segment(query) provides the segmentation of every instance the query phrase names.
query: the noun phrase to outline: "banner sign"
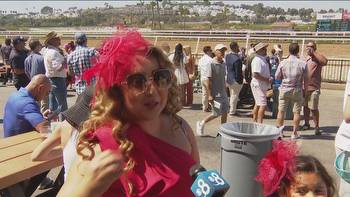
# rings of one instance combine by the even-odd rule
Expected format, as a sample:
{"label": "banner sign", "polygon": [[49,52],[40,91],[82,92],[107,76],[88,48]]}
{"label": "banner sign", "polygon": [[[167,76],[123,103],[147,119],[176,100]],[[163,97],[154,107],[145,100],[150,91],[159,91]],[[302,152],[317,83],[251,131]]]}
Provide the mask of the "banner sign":
{"label": "banner sign", "polygon": [[316,19],[319,20],[341,20],[343,18],[343,14],[341,13],[327,13],[323,14],[317,13]]}

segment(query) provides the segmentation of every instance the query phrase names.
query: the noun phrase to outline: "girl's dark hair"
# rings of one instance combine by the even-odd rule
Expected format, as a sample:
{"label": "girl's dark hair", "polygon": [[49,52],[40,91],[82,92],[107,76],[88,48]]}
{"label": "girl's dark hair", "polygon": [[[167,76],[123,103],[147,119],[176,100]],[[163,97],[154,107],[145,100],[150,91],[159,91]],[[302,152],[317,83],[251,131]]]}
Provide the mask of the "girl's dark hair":
{"label": "girl's dark hair", "polygon": [[325,168],[320,162],[318,159],[312,156],[305,156],[301,155],[296,157],[296,171],[298,172],[311,173],[315,173],[319,175],[325,183],[327,188],[327,193],[329,197],[331,197],[335,196],[336,191],[334,181]]}
{"label": "girl's dark hair", "polygon": [[181,65],[182,62],[183,64],[183,55],[184,57],[183,51],[183,47],[181,43],[180,43],[175,46],[175,50],[173,62],[176,67],[177,65],[177,67]]}
{"label": "girl's dark hair", "polygon": [[[295,158],[295,166],[296,164],[295,171],[297,173],[315,173],[321,177],[325,184],[327,188],[327,196],[330,197],[334,197],[336,194],[336,188],[333,180],[325,168],[320,162],[318,159],[312,156],[308,155],[300,155]],[[281,181],[279,190],[277,191],[273,194],[268,197],[282,197],[287,196],[288,188],[289,186],[290,188],[291,183],[287,178],[283,178]]]}

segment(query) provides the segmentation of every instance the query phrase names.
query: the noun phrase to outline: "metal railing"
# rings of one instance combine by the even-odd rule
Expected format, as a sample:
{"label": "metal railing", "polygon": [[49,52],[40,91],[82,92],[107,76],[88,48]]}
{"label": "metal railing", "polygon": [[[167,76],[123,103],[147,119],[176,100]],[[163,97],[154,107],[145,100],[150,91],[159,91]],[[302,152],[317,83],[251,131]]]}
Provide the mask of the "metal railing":
{"label": "metal railing", "polygon": [[322,81],[327,82],[342,83],[346,83],[347,79],[347,76],[350,69],[350,59],[330,58],[329,57],[327,65],[322,68]]}

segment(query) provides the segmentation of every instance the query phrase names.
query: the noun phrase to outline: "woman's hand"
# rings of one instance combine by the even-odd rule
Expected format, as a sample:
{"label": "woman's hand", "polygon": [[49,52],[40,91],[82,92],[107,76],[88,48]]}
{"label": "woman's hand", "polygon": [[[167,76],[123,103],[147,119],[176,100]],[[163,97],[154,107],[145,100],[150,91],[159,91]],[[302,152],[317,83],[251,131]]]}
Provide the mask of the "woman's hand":
{"label": "woman's hand", "polygon": [[109,188],[111,184],[117,180],[123,173],[124,165],[124,161],[123,157],[119,152],[107,150],[102,152],[102,153],[98,155],[87,164],[84,170],[84,178],[82,184],[87,186],[91,188],[94,194],[101,195]]}
{"label": "woman's hand", "polygon": [[57,196],[63,196],[61,197],[70,196],[82,197],[85,196],[101,196],[105,192],[106,192],[113,182],[114,182],[123,174],[124,164],[124,160],[122,155],[118,152],[110,150],[106,150],[95,155],[95,156],[91,161],[81,160],[75,161],[70,169],[67,179],[65,183],[62,187]]}

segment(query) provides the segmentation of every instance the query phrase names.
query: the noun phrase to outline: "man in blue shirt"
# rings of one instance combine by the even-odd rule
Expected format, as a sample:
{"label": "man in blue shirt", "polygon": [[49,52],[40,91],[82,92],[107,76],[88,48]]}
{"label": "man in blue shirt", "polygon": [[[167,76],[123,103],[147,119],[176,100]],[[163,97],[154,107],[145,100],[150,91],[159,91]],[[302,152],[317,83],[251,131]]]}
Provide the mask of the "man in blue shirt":
{"label": "man in blue shirt", "polygon": [[28,51],[25,47],[26,38],[21,37],[18,36],[13,39],[13,47],[10,54],[9,58],[9,62],[13,71],[13,81],[14,85],[18,91],[21,87],[26,87],[28,84],[30,80],[28,78],[25,74],[24,69],[24,62],[27,56]]}
{"label": "man in blue shirt", "polygon": [[16,92],[10,95],[5,105],[4,118],[4,137],[8,137],[28,132],[35,130],[39,132],[46,132],[49,126],[49,122],[43,117],[46,116],[50,113],[49,109],[42,114],[40,112],[40,108],[37,102],[41,100],[48,95],[51,89],[51,85],[49,79],[44,75],[40,74],[33,77],[31,81],[25,88],[21,88]]}
{"label": "man in blue shirt", "polygon": [[45,74],[46,72],[45,68],[44,59],[40,52],[42,48],[42,45],[39,40],[31,40],[29,44],[31,51],[30,55],[25,59],[24,65],[25,69],[25,73],[28,77],[30,80],[34,76],[38,74]]}
{"label": "man in blue shirt", "polygon": [[232,116],[236,114],[237,103],[239,96],[240,91],[242,87],[243,80],[242,67],[242,60],[239,54],[239,48],[238,43],[234,41],[230,43],[230,47],[231,51],[230,53],[226,55],[225,60],[227,67],[227,74],[226,81],[228,85],[230,92],[230,106],[229,115]]}

